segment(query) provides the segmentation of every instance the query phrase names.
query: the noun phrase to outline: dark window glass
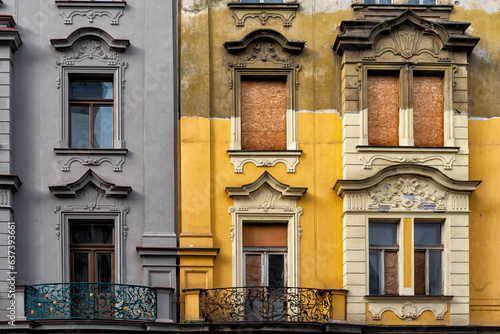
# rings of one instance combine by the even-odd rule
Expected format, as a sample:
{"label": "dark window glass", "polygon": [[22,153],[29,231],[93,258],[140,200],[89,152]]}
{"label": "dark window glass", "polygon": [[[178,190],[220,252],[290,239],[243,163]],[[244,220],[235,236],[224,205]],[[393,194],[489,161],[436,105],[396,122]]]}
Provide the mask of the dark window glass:
{"label": "dark window glass", "polygon": [[71,81],[71,99],[113,99],[113,85],[111,80],[83,80],[79,81]]}
{"label": "dark window glass", "polygon": [[397,224],[393,223],[369,223],[369,241],[370,245],[397,245]]}
{"label": "dark window glass", "polygon": [[72,131],[71,142],[71,147],[76,148],[90,148],[90,110],[89,106],[71,106],[71,127]]}
{"label": "dark window glass", "polygon": [[419,246],[422,245],[441,245],[441,223],[415,223],[414,228],[415,239],[414,240],[415,245]]}
{"label": "dark window glass", "polygon": [[369,289],[370,295],[380,295],[381,293],[380,285],[381,285],[380,281],[381,273],[381,251],[369,251]]}
{"label": "dark window glass", "polygon": [[76,282],[88,282],[89,280],[89,254],[87,253],[73,253],[73,281]]}
{"label": "dark window glass", "polygon": [[113,223],[104,223],[100,224],[92,223],[73,223],[71,227],[72,231],[72,238],[71,240],[73,244],[113,244]]}
{"label": "dark window glass", "polygon": [[269,264],[268,262],[269,272],[269,287],[281,287],[285,286],[285,271],[284,254],[270,254],[268,258]]}
{"label": "dark window glass", "polygon": [[113,108],[108,106],[94,106],[94,148],[109,148],[113,147]]}
{"label": "dark window glass", "polygon": [[430,250],[429,253],[429,295],[441,295],[442,293],[442,251],[434,251]]}
{"label": "dark window glass", "polygon": [[96,254],[97,260],[97,276],[98,282],[105,283],[111,283],[112,281],[112,254],[108,253],[98,253]]}

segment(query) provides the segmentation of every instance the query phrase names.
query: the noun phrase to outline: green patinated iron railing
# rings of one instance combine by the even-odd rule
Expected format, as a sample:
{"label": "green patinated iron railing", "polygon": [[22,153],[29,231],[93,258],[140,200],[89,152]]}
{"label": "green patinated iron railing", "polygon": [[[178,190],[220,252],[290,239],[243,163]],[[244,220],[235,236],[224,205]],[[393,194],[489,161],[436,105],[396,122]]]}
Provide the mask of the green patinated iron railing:
{"label": "green patinated iron railing", "polygon": [[157,293],[155,288],[143,286],[103,283],[95,283],[79,282],[77,283],[63,283],[28,285],[25,290],[26,304],[26,318],[30,320],[53,319],[103,319],[122,320],[155,321],[157,316]]}

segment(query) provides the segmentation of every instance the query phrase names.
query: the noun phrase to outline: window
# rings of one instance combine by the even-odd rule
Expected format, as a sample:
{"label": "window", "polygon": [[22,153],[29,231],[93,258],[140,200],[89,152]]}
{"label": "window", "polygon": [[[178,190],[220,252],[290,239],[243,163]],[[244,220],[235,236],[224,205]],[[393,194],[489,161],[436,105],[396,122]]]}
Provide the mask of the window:
{"label": "window", "polygon": [[[367,136],[367,144],[371,146],[405,146],[428,147],[445,147],[445,128],[451,125],[445,122],[445,71],[435,71],[431,69],[422,70],[417,67],[414,69],[405,68],[398,71],[390,68],[382,71],[378,70],[368,70],[366,82]],[[448,140],[446,144],[454,144]]]}
{"label": "window", "polygon": [[369,227],[369,289],[370,295],[398,295],[398,250],[397,223],[374,222],[370,222]]}
{"label": "window", "polygon": [[415,286],[414,291],[415,295],[441,295],[443,290],[442,259],[443,248],[442,241],[442,223],[415,222],[414,227],[414,279]]}
{"label": "window", "polygon": [[113,221],[92,222],[84,221],[70,221],[70,245],[71,279],[72,282],[89,282],[110,283],[114,282],[114,226]]}
{"label": "window", "polygon": [[85,77],[70,76],[70,95],[69,99],[70,121],[70,144],[71,148],[113,148],[113,109],[114,105],[113,92],[113,78],[109,76],[100,78],[84,76]]}
{"label": "window", "polygon": [[259,80],[242,78],[240,89],[241,93],[241,150],[286,150],[287,146],[286,129],[286,115],[287,109],[286,86],[286,77],[282,80],[270,79]]}

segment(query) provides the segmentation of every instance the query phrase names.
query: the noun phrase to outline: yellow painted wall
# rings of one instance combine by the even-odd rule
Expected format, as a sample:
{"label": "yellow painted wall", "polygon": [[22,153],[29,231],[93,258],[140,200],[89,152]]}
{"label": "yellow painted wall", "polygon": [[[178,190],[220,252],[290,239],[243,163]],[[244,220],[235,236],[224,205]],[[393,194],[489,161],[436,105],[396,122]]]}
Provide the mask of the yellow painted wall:
{"label": "yellow painted wall", "polygon": [[[243,27],[236,27],[225,0],[182,0],[180,8],[180,127],[180,204],[179,215],[180,247],[205,248],[220,248],[219,252],[213,261],[200,252],[198,259],[207,268],[213,267],[213,278],[204,280],[193,276],[193,282],[209,282],[203,288],[231,286],[231,241],[229,233],[231,218],[227,210],[233,203],[224,190],[227,186],[235,187],[252,182],[267,169],[278,181],[297,187],[308,187],[307,193],[297,202],[304,210],[301,220],[302,231],[301,248],[301,286],[321,288],[342,288],[342,241],[341,200],[331,188],[342,175],[341,119],[338,114],[340,90],[336,85],[340,71],[335,65],[334,54],[330,48],[339,32],[336,28],[342,20],[352,19],[352,13],[346,1],[316,0],[302,1],[291,27],[284,28],[280,19],[270,19],[263,27],[258,19],[248,19]],[[472,22],[469,33],[482,38],[470,57],[469,77],[470,103],[469,109],[470,179],[484,181],[470,198],[470,263],[471,325],[500,325],[500,240],[500,224],[495,223],[500,214],[500,200],[496,193],[500,185],[500,177],[497,168],[500,158],[499,119],[491,119],[500,115],[500,51],[500,9],[493,6],[497,1],[461,0],[452,13],[450,20]],[[229,88],[228,54],[223,46],[224,42],[238,39],[259,28],[274,29],[284,34],[288,39],[306,41],[306,48],[298,58],[303,68],[299,71],[298,109],[299,146],[303,152],[294,174],[288,173],[284,164],[266,168],[245,164],[243,174],[235,174],[227,152],[230,142],[231,92]],[[187,257],[181,256],[180,263],[183,268],[192,269],[197,258],[195,253]],[[377,324],[400,324],[400,320],[387,313]],[[187,278],[180,276],[181,288],[191,286]],[[477,121],[474,117],[486,118]]]}

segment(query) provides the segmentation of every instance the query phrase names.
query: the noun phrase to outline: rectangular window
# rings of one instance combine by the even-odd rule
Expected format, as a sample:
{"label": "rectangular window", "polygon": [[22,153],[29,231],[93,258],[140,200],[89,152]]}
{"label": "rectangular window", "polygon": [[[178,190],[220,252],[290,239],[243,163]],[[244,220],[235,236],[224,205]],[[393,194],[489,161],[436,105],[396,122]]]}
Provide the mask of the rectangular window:
{"label": "rectangular window", "polygon": [[434,147],[442,147],[444,144],[444,81],[442,75],[438,74],[434,75],[429,75],[424,72],[414,72],[413,79],[413,132],[415,146]]}
{"label": "rectangular window", "polygon": [[442,223],[415,222],[414,227],[414,247],[415,251],[414,262],[414,282],[415,286],[414,291],[415,295],[441,295],[443,286],[442,267],[442,255],[443,251],[442,238]]}
{"label": "rectangular window", "polygon": [[70,76],[69,99],[70,137],[70,148],[113,148],[113,110],[114,106],[113,85],[113,77],[108,76],[102,77],[88,77]]}
{"label": "rectangular window", "polygon": [[241,111],[241,150],[287,150],[287,144],[286,129],[287,97],[286,93],[287,87],[286,80],[268,79],[270,80],[242,80],[240,85],[241,99],[240,97]]}
{"label": "rectangular window", "polygon": [[70,245],[71,279],[72,282],[90,282],[113,283],[114,279],[114,226],[113,221],[92,222],[84,221],[70,221]]}
{"label": "rectangular window", "polygon": [[370,222],[369,227],[369,291],[370,295],[398,295],[398,250],[397,223]]}
{"label": "rectangular window", "polygon": [[399,136],[398,132],[399,122],[399,79],[397,74],[389,74],[390,72],[383,75],[377,73],[369,74],[367,82],[367,98],[368,120],[368,144],[372,146],[399,146]]}

